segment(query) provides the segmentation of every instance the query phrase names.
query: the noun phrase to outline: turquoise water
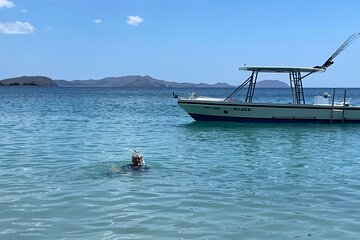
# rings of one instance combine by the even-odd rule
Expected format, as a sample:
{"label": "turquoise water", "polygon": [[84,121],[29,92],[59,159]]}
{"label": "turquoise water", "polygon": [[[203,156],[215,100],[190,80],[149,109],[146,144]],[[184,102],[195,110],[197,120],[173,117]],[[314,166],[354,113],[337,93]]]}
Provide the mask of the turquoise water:
{"label": "turquoise water", "polygon": [[[2,87],[0,94],[0,239],[357,239],[360,233],[360,125],[204,123],[193,121],[171,98],[172,90],[157,90],[94,88],[8,88]],[[142,152],[150,169],[135,171],[120,167],[130,162],[133,148]],[[259,98],[268,97],[274,101],[290,101],[287,90],[273,90],[259,90]],[[199,90],[200,95],[224,96],[229,90],[204,90]],[[360,89],[350,89],[350,94],[360,99]],[[320,89],[308,89],[308,94],[321,93]],[[184,95],[189,90],[180,90]]]}

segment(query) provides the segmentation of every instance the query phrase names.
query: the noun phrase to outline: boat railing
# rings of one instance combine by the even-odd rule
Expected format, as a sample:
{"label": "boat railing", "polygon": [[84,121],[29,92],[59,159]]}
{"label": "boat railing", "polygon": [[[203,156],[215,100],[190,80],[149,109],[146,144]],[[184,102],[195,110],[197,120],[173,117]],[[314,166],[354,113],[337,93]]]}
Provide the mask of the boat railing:
{"label": "boat railing", "polygon": [[349,106],[350,104],[351,98],[347,98],[346,93],[347,89],[344,89],[344,94],[342,98],[342,101],[338,102],[335,101],[336,97],[335,96],[336,90],[334,87],[332,95],[327,92],[324,92],[323,95],[319,95],[315,96],[313,105],[331,105],[332,107],[335,106]]}

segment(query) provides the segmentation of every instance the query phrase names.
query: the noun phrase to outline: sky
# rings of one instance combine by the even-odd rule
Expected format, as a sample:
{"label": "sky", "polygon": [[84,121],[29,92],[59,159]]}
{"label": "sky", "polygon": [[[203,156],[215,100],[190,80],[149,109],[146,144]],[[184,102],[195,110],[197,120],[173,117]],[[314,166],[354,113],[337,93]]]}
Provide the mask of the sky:
{"label": "sky", "polygon": [[[293,0],[289,1],[277,0],[105,0],[0,0],[0,79],[28,75],[41,75],[63,80],[99,79],[110,76],[149,75],[157,79],[180,82],[209,83],[223,82],[236,85],[242,83],[250,73],[237,70],[242,65],[287,66],[310,67],[323,64],[328,57],[351,35],[360,31],[360,0],[337,0]],[[360,39],[351,45],[335,59],[335,63],[324,73],[314,74],[305,79],[303,83],[304,87],[360,87]],[[259,80],[269,79],[287,82],[287,76],[261,75]]]}

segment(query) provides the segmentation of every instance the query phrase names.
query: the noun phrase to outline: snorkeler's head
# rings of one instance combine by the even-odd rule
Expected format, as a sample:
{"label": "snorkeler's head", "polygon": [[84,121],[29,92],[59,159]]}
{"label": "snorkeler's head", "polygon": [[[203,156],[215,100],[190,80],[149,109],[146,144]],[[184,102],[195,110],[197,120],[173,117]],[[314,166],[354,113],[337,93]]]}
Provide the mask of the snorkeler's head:
{"label": "snorkeler's head", "polygon": [[136,150],[135,149],[132,155],[132,162],[134,166],[140,166],[145,165],[145,162],[143,157],[141,153]]}

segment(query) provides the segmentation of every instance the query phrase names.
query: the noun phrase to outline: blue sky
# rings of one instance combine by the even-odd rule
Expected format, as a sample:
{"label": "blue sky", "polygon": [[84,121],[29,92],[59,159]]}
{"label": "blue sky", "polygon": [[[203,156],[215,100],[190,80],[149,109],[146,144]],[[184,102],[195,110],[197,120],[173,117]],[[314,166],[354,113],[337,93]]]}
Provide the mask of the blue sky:
{"label": "blue sky", "polygon": [[[77,79],[97,79],[109,76],[148,75],[158,79],[181,82],[208,83],[225,82],[231,84],[240,84],[250,73],[237,71],[241,65],[293,66],[313,66],[321,64],[352,34],[360,31],[360,1],[352,0],[337,1],[279,0],[256,1],[221,0],[0,0],[0,79],[25,75],[44,75],[56,79],[72,80]],[[304,81],[304,87],[360,87],[360,78],[357,71],[360,67],[360,40],[359,39],[335,59],[335,64],[329,68],[326,73],[315,74]],[[264,75],[262,79],[278,79],[287,82],[287,78],[283,76]]]}

